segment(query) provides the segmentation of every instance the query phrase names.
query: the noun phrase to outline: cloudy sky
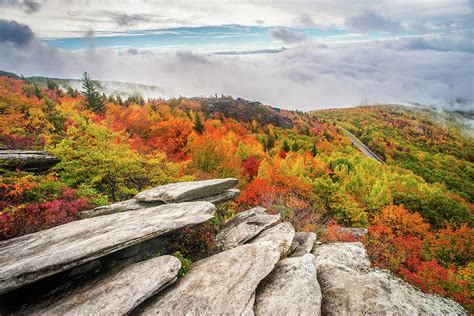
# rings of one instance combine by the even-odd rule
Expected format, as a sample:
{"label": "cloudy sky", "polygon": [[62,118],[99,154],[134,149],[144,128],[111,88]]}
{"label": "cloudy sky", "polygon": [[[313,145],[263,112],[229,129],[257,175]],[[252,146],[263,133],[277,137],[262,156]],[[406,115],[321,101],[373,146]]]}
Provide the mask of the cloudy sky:
{"label": "cloudy sky", "polygon": [[306,110],[316,108],[347,106],[365,103],[417,103],[444,105],[457,98],[474,100],[474,55],[473,18],[474,0],[347,0],[329,1],[296,0],[288,1],[253,0],[238,1],[226,0],[97,1],[58,0],[0,0],[0,69],[26,75],[40,75],[67,78],[80,78],[83,71],[88,71],[96,79],[141,83],[159,86],[163,97],[226,94],[264,102],[279,107]]}

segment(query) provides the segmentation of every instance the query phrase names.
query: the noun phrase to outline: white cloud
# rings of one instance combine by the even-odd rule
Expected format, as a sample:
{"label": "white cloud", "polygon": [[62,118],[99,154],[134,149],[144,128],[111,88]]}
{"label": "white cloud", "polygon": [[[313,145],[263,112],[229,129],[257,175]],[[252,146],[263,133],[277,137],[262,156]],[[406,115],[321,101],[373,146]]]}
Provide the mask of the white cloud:
{"label": "white cloud", "polygon": [[275,28],[270,30],[270,35],[276,39],[283,41],[284,43],[291,44],[299,43],[304,42],[308,40],[308,37],[305,35],[300,33],[294,32],[284,28]]}
{"label": "white cloud", "polygon": [[348,18],[345,23],[348,29],[360,32],[380,31],[385,32],[399,32],[402,28],[400,23],[382,15],[382,14],[376,11],[372,10],[366,10],[366,11]]}
{"label": "white cloud", "polygon": [[189,51],[174,53],[161,53],[134,51],[117,53],[114,49],[103,49],[69,52],[50,47],[35,38],[27,45],[19,46],[11,42],[0,43],[0,69],[31,75],[39,74],[69,78],[79,78],[84,70],[90,72],[94,78],[157,85],[163,89],[165,97],[207,95],[221,93],[257,100],[285,108],[302,109],[353,105],[368,102],[398,103],[403,102],[437,103],[456,98],[474,99],[472,87],[474,78],[474,60],[472,52],[418,49],[417,44],[407,48],[402,39],[399,43],[375,42],[336,48],[332,47],[322,49],[318,45],[308,42],[275,54],[226,56],[197,54]]}
{"label": "white cloud", "polygon": [[455,21],[457,17],[472,11],[469,0],[382,0],[364,1],[342,0],[335,1],[325,0],[314,1],[300,0],[289,1],[255,0],[240,1],[228,0],[208,0],[204,1],[188,0],[113,0],[96,1],[88,0],[52,0],[44,1],[34,14],[27,14],[21,6],[6,5],[9,3],[40,3],[40,1],[22,1],[0,0],[0,18],[11,19],[27,24],[41,36],[58,36],[83,34],[87,29],[92,28],[97,31],[124,31],[133,27],[137,29],[150,29],[186,26],[221,25],[225,24],[258,25],[277,27],[286,27],[295,26],[312,27],[329,27],[333,26],[344,27],[345,21],[355,14],[369,10],[386,14],[394,21],[399,21],[402,25],[417,23],[429,25],[436,22],[450,23]]}

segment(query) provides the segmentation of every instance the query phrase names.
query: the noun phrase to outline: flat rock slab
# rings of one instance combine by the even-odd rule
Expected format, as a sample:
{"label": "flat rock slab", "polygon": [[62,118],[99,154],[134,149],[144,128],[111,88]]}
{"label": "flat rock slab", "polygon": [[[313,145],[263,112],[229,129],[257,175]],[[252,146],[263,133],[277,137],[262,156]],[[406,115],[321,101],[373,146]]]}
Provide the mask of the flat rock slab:
{"label": "flat rock slab", "polygon": [[1,242],[0,247],[0,294],[33,282],[48,276],[77,266],[103,256],[185,226],[204,222],[213,217],[215,206],[208,202],[189,202],[187,203],[171,204],[154,207],[136,211],[124,212],[76,221],[46,230]]}
{"label": "flat rock slab", "polygon": [[151,302],[140,312],[146,315],[154,314],[165,315],[214,315],[223,314],[232,315],[251,314],[255,291],[258,285],[273,269],[279,258],[279,250],[274,242],[263,242],[259,243],[243,245],[199,261],[194,264],[190,272],[181,279],[175,285]]}
{"label": "flat rock slab", "polygon": [[358,243],[343,243],[341,244],[329,244],[316,248],[315,252],[318,279],[320,283],[322,294],[322,313],[329,315],[358,315],[362,314],[383,315],[467,315],[466,311],[457,303],[451,300],[423,293],[399,278],[392,275],[388,272],[369,268],[367,263],[368,259],[362,244]]}
{"label": "flat rock slab", "polygon": [[137,210],[157,206],[164,204],[164,202],[152,202],[148,203],[140,201],[133,199],[123,201],[111,204],[110,205],[102,206],[89,210],[79,212],[79,217],[83,219],[88,218],[99,216],[107,215],[116,213]]}
{"label": "flat rock slab", "polygon": [[52,155],[44,151],[20,150],[0,150],[0,167],[8,169],[14,169],[18,168],[27,171],[43,171],[47,170],[59,162],[60,160]]}
{"label": "flat rock slab", "polygon": [[267,213],[265,208],[261,207],[256,207],[249,210],[239,213],[226,223],[226,225],[222,231],[217,234],[216,239],[217,247],[222,250],[227,250],[245,243],[246,242],[254,237],[263,230],[279,221],[280,219],[280,215],[271,215]]}
{"label": "flat rock slab", "polygon": [[252,240],[252,243],[255,243],[264,241],[268,241],[275,242],[278,246],[280,250],[281,257],[285,256],[289,251],[291,247],[292,241],[295,235],[295,230],[292,225],[288,222],[284,222],[272,227],[262,231],[259,235]]}
{"label": "flat rock slab", "polygon": [[147,299],[151,297],[176,280],[178,272],[181,266],[181,262],[177,258],[170,256],[161,256],[145,261],[133,264],[118,271],[106,274],[83,285],[63,297],[42,303],[38,306],[31,306],[21,314],[50,315],[124,315],[130,312]]}
{"label": "flat rock slab", "polygon": [[205,197],[208,197],[220,194],[234,187],[238,182],[238,180],[234,178],[227,178],[225,179],[217,179],[200,181],[186,182],[179,182],[161,186],[144,191],[136,195],[134,198],[139,201],[146,202],[152,202],[161,201],[167,203],[181,202],[195,200]]}
{"label": "flat rock slab", "polygon": [[302,256],[305,254],[310,253],[313,247],[316,240],[317,236],[315,233],[311,232],[296,232],[291,246],[291,256],[293,257]]}
{"label": "flat rock slab", "polygon": [[315,257],[311,254],[306,254],[302,256],[283,259],[277,263],[272,273],[263,280],[257,289],[255,304],[255,315],[320,315],[321,307],[321,290],[317,278]]}
{"label": "flat rock slab", "polygon": [[236,199],[240,194],[240,190],[236,189],[229,189],[219,194],[207,197],[197,199],[197,200],[210,202],[217,205],[218,204],[224,203],[231,200]]}

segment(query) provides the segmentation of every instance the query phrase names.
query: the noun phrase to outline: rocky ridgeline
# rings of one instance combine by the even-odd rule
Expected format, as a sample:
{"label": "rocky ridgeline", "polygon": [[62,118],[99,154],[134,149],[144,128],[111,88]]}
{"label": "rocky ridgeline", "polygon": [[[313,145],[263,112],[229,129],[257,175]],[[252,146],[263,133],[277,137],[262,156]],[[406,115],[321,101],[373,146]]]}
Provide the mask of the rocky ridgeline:
{"label": "rocky ridgeline", "polygon": [[0,290],[4,313],[59,315],[160,314],[166,315],[199,314],[287,315],[412,314],[468,314],[460,305],[451,300],[423,293],[387,272],[371,268],[364,246],[359,242],[324,244],[317,243],[315,233],[296,232],[291,224],[280,221],[280,215],[270,214],[260,206],[240,213],[227,222],[216,238],[218,251],[213,255],[194,263],[190,271],[178,279],[181,262],[173,256],[163,255],[151,259],[143,255],[148,251],[158,251],[174,231],[186,226],[202,223],[212,218],[215,210],[214,203],[220,203],[236,197],[240,192],[233,188],[238,181],[234,179],[219,179],[166,185],[142,192],[133,199],[81,213],[84,219],[0,243]]}

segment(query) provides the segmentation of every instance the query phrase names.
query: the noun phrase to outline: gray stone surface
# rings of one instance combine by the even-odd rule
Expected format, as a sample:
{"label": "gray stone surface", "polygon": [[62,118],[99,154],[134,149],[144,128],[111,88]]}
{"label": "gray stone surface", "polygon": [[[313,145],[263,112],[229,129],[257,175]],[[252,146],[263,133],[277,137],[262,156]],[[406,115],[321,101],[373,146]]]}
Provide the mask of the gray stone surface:
{"label": "gray stone surface", "polygon": [[240,190],[236,189],[229,189],[219,194],[207,197],[200,198],[196,200],[210,202],[217,205],[237,198],[240,194]]}
{"label": "gray stone surface", "polygon": [[246,242],[255,236],[263,230],[279,221],[281,215],[271,215],[267,213],[265,208],[261,207],[256,207],[249,210],[239,213],[228,222],[222,231],[217,234],[216,239],[217,247],[222,250],[227,250],[242,244]]}
{"label": "gray stone surface", "polygon": [[361,243],[336,243],[316,247],[313,252],[316,257],[317,273],[322,293],[322,313],[329,315],[363,315],[463,315],[467,313],[459,304],[451,300],[423,293],[399,278],[391,275],[389,272],[376,269],[370,269],[366,252]]}
{"label": "gray stone surface", "polygon": [[216,179],[200,181],[174,183],[157,187],[141,192],[135,196],[136,200],[144,202],[152,202],[161,201],[166,203],[170,203],[187,201],[196,200],[204,197],[208,197],[220,194],[234,187],[238,182],[238,180],[233,178],[228,178],[224,179]]}
{"label": "gray stone surface", "polygon": [[254,312],[255,310],[255,315],[320,315],[321,305],[321,293],[319,284],[317,278],[315,257],[311,254],[306,254],[302,256],[283,259],[277,263],[272,273],[263,280],[257,289]]}
{"label": "gray stone surface", "polygon": [[226,314],[230,315],[251,314],[251,305],[257,285],[272,271],[279,258],[279,250],[274,242],[262,242],[258,243],[243,245],[210,257],[195,263],[190,272],[181,279],[175,285],[158,297],[150,302],[141,312],[146,315],[154,314],[167,315],[209,315]]}
{"label": "gray stone surface", "polygon": [[[83,219],[88,218],[105,215],[128,211],[137,210],[161,205],[166,203],[161,201],[145,202],[140,201],[136,199],[131,199],[123,201],[104,206],[102,206],[89,210],[83,211],[78,213],[79,217]],[[230,189],[219,194],[200,198],[192,201],[204,201],[212,203],[216,205],[234,199],[239,196],[240,192],[238,189]]]}
{"label": "gray stone surface", "polygon": [[165,203],[160,201],[156,202],[152,202],[148,203],[139,201],[134,199],[126,200],[125,201],[119,202],[104,206],[102,206],[89,210],[83,211],[78,214],[80,218],[84,219],[85,218],[89,218],[99,216],[112,214],[122,212],[142,209],[157,206],[164,204]]}
{"label": "gray stone surface", "polygon": [[317,236],[315,233],[311,232],[296,232],[291,246],[291,256],[293,257],[302,256],[305,254],[310,253],[313,247],[316,240]]}
{"label": "gray stone surface", "polygon": [[59,162],[60,160],[52,155],[44,151],[22,150],[0,150],[0,167],[8,169],[21,169],[27,171],[43,171],[47,170]]}
{"label": "gray stone surface", "polygon": [[370,268],[370,262],[365,248],[362,243],[358,242],[342,242],[340,243],[335,243],[323,244],[314,248],[312,252],[317,258],[318,264],[322,262],[331,262],[334,264],[343,265],[350,268],[358,270],[364,270]]}
{"label": "gray stone surface", "polygon": [[38,306],[31,306],[21,314],[50,315],[125,315],[131,311],[144,301],[152,296],[176,280],[177,274],[181,266],[181,262],[177,258],[170,256],[161,256],[145,261],[133,264],[118,271],[109,273],[92,280],[68,293],[67,295],[58,299],[54,298],[48,301],[42,303]]}
{"label": "gray stone surface", "polygon": [[46,230],[1,242],[0,244],[0,293],[4,293],[56,273],[69,269],[98,258],[182,227],[188,225],[202,223],[213,217],[215,206],[208,202],[186,202],[188,203],[171,204],[154,207],[136,211],[125,212],[91,218],[73,222]]}
{"label": "gray stone surface", "polygon": [[290,250],[293,239],[295,235],[295,230],[289,222],[285,222],[264,230],[251,241],[254,243],[265,241],[269,241],[274,242],[279,246],[281,256],[286,256]]}

